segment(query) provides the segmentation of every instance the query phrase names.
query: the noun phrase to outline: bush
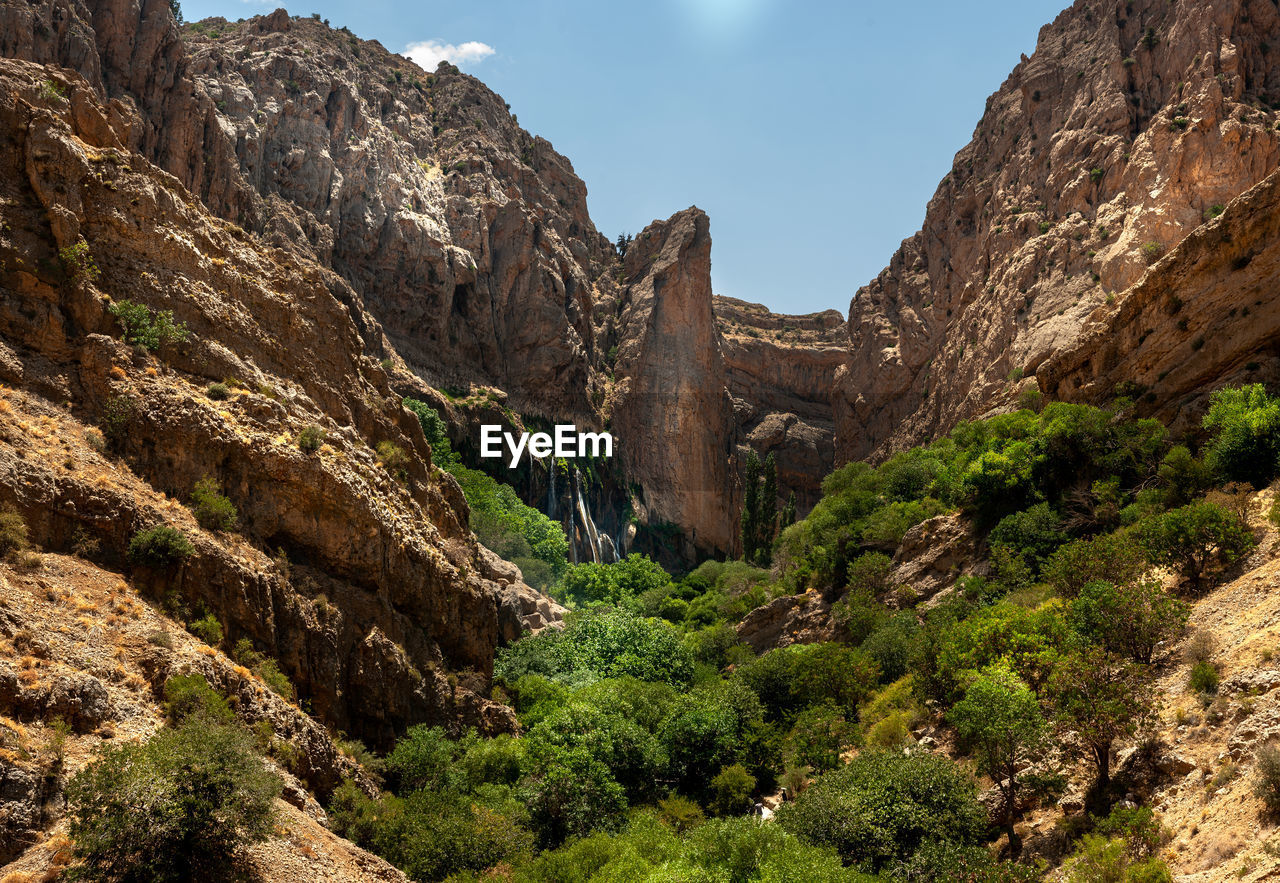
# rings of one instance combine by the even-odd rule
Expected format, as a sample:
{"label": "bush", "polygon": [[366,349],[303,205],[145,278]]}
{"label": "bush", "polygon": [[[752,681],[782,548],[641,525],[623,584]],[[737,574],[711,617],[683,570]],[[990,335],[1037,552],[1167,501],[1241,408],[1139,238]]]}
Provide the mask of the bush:
{"label": "bush", "polygon": [[[87,241],[82,236],[78,241],[59,250],[59,257],[65,271],[72,280],[78,283],[97,280],[100,276],[100,271],[90,251]],[[57,93],[61,94],[60,84],[48,87]],[[47,81],[47,86],[55,81]]]}
{"label": "bush", "polygon": [[692,658],[671,626],[659,620],[641,618],[620,609],[578,615],[562,631],[548,630],[500,649],[495,664],[495,675],[511,685],[527,674],[537,674],[566,683],[584,680],[629,676],[645,681],[666,683],[679,688],[689,687],[693,678]]}
{"label": "bush", "polygon": [[200,717],[217,724],[226,724],[234,721],[234,715],[226,699],[212,688],[201,674],[173,675],[164,684],[165,710],[169,721],[176,725],[193,716]]}
{"label": "bush", "polygon": [[1006,546],[1019,555],[1031,569],[1033,575],[1038,576],[1042,568],[1051,555],[1069,539],[1062,526],[1061,519],[1050,508],[1047,503],[1041,503],[1028,509],[1005,517],[990,533],[989,542],[992,547]]}
{"label": "bush", "polygon": [[175,881],[226,875],[228,858],[247,845],[270,837],[274,827],[273,801],[281,792],[281,781],[265,769],[247,732],[193,716],[176,729],[162,731],[148,741],[109,748],[71,780],[66,789],[71,836],[86,879],[107,881],[130,880]]}
{"label": "bush", "polygon": [[1256,761],[1253,786],[1254,793],[1262,800],[1267,812],[1273,815],[1280,814],[1280,750],[1268,743],[1258,749],[1255,756]]}
{"label": "bush", "polygon": [[833,847],[844,861],[878,872],[910,858],[928,841],[976,845],[986,829],[986,812],[976,799],[976,784],[957,764],[943,757],[929,754],[905,755],[898,752],[869,751],[858,756],[846,766],[824,776],[799,795],[793,804],[784,805],[776,817],[782,827],[812,844]]}
{"label": "bush", "polygon": [[172,311],[154,312],[144,305],[127,300],[123,300],[111,304],[107,309],[122,327],[124,341],[146,353],[158,350],[165,344],[185,342],[189,334],[186,324],[175,321]]}
{"label": "bush", "polygon": [[711,808],[719,815],[740,815],[750,811],[754,804],[753,796],[756,786],[756,780],[740,763],[724,767],[711,781],[710,786],[712,797]]}
{"label": "bush", "polygon": [[159,525],[137,532],[129,543],[128,554],[130,561],[137,565],[160,569],[179,563],[194,553],[195,549],[189,539],[178,529],[163,525]]}
{"label": "bush", "polygon": [[220,382],[212,382],[206,388],[206,394],[209,399],[216,401],[224,401],[230,398],[231,394],[231,389],[226,383]]}
{"label": "bush", "polygon": [[1210,662],[1203,661],[1193,664],[1189,677],[1189,687],[1199,693],[1210,694],[1216,694],[1219,688],[1220,676],[1217,667]]}
{"label": "bush", "polygon": [[280,669],[276,660],[272,658],[266,658],[255,668],[254,672],[270,690],[285,699],[292,701],[295,697],[296,692],[293,683]]}
{"label": "bush", "polygon": [[16,509],[10,506],[5,506],[0,512],[0,558],[24,550],[28,547],[28,528],[24,519]]}
{"label": "bush", "polygon": [[416,416],[431,450],[433,463],[444,469],[459,462],[459,458],[452,450],[447,431],[447,425],[438,412],[424,402],[410,398],[405,398],[402,404]]}
{"label": "bush", "polygon": [[196,483],[191,495],[191,508],[199,524],[207,530],[226,531],[233,529],[237,522],[237,511],[230,499],[223,495],[219,484],[211,476],[206,476]]}
{"label": "bush", "polygon": [[1280,398],[1270,396],[1260,383],[1243,387],[1223,389],[1213,394],[1210,407],[1203,420],[1203,426],[1211,435],[1205,458],[1206,464],[1225,480],[1248,482],[1258,489],[1270,482],[1280,469]]}
{"label": "bush", "polygon": [[1087,584],[1100,581],[1123,584],[1135,580],[1150,568],[1144,549],[1130,533],[1122,532],[1103,534],[1088,540],[1079,540],[1068,543],[1057,550],[1045,565],[1043,573],[1045,579],[1064,598],[1075,598]]}
{"label": "bush", "polygon": [[538,575],[531,570],[526,573],[526,581],[545,592],[566,569],[569,549],[568,540],[561,525],[524,503],[510,485],[498,482],[485,473],[452,464],[448,470],[458,481],[470,507],[470,526],[482,544],[505,558],[523,566],[523,560],[539,560],[549,566],[543,583],[534,582]]}
{"label": "bush", "polygon": [[220,621],[211,613],[189,624],[187,629],[211,647],[217,647],[223,641],[224,631]]}
{"label": "bush", "polygon": [[389,795],[371,799],[348,781],[335,790],[330,815],[337,832],[387,859],[416,881],[436,881],[469,871],[479,871],[501,863],[523,862],[532,853],[533,838],[514,816],[510,807],[497,808],[463,798],[456,793],[419,791],[402,798]]}
{"label": "bush", "polygon": [[658,815],[662,822],[667,825],[678,834],[685,833],[705,821],[705,816],[701,808],[696,802],[677,794],[673,794],[658,801]]}
{"label": "bush", "polygon": [[302,429],[299,433],[297,443],[299,449],[306,453],[313,453],[319,450],[326,441],[326,433],[323,428],[315,424],[310,424]]}
{"label": "bush", "polygon": [[670,577],[663,568],[645,556],[633,552],[622,560],[612,564],[597,564],[593,563],[571,566],[566,570],[561,582],[561,591],[564,598],[575,604],[605,603],[615,606],[625,601],[629,601],[648,591],[665,587],[670,583]]}
{"label": "bush", "polygon": [[1191,580],[1194,589],[1199,589],[1206,575],[1215,567],[1224,567],[1244,557],[1254,548],[1254,540],[1246,525],[1233,513],[1213,503],[1199,502],[1145,520],[1139,527],[1142,542],[1152,563],[1172,567]]}

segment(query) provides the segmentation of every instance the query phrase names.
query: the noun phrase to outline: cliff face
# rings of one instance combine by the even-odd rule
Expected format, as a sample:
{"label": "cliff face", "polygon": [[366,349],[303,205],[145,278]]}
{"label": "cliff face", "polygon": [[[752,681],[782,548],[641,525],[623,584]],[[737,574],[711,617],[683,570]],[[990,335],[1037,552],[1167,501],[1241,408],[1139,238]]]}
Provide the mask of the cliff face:
{"label": "cliff face", "polygon": [[[1158,0],[1119,3],[1080,0],[1042,30],[1034,56],[1023,60],[989,102],[974,135],[931,200],[921,232],[905,242],[880,276],[858,292],[849,308],[849,359],[841,370],[835,397],[838,460],[882,455],[945,431],[957,421],[1010,403],[1055,353],[1089,346],[1081,330],[1091,316],[1136,310],[1123,306],[1150,265],[1276,168],[1280,153],[1273,103],[1280,97],[1280,14],[1268,0],[1232,0],[1171,4]],[[1153,371],[1176,371],[1180,353]],[[1046,379],[1055,393],[1061,368],[1054,367]],[[1176,327],[1179,319],[1171,316],[1160,324]]]}
{"label": "cliff face", "polygon": [[[146,526],[167,523],[193,536],[196,553],[174,570],[131,569],[137,586],[192,612],[206,609],[225,623],[231,641],[245,636],[279,661],[321,718],[380,745],[415,721],[470,722],[489,730],[513,727],[510,711],[477,696],[485,687],[496,643],[519,635],[528,589],[478,547],[466,526],[466,506],[453,480],[432,467],[422,431],[391,390],[386,372],[369,355],[349,304],[356,298],[344,279],[314,262],[273,247],[209,212],[178,181],[130,149],[142,125],[128,103],[104,100],[91,81],[28,61],[0,60],[0,156],[5,195],[0,208],[0,379],[29,395],[0,438],[0,501],[15,505],[31,526],[34,541],[54,551],[93,546],[105,565],[123,569],[129,539]],[[149,354],[127,345],[108,307],[125,300],[172,312],[189,334]],[[236,534],[202,530],[183,506],[196,482],[207,476],[217,481],[240,512]],[[324,431],[326,444],[313,454],[298,448],[299,433],[310,425]],[[210,381],[226,382],[230,394],[216,399],[204,391]],[[461,687],[445,675],[465,669],[476,674]]]}
{"label": "cliff face", "polygon": [[709,219],[702,211],[692,207],[664,222],[655,221],[641,233],[626,254],[625,275],[628,281],[618,321],[617,382],[610,394],[614,432],[620,441],[618,453],[628,474],[636,476],[644,489],[643,516],[651,523],[669,522],[684,527],[689,545],[725,554],[735,549],[736,480],[732,462],[734,423],[724,361],[712,310]]}
{"label": "cliff face", "polygon": [[[676,337],[660,344],[628,310],[651,295],[626,290],[645,283],[645,273],[629,273],[586,213],[586,187],[549,143],[522,130],[499,96],[447,64],[430,74],[375,43],[281,11],[235,24],[218,18],[177,28],[163,0],[62,5],[0,4],[7,26],[0,45],[4,54],[79,70],[97,94],[119,98],[129,146],[174,176],[212,213],[290,255],[329,270],[344,284],[334,289],[357,327],[365,354],[390,364],[395,389],[425,396],[424,384],[463,391],[475,384],[498,389],[514,414],[572,421],[590,427],[642,425],[650,411],[634,396],[606,407],[615,353],[627,349],[626,336],[640,333],[651,353],[702,346],[699,357],[666,370],[691,372],[676,384],[699,401],[721,401],[726,376],[709,344],[715,336],[707,263],[668,274],[666,299],[678,285],[700,329],[666,326]],[[728,550],[734,515],[722,506],[713,514],[687,502],[671,504],[663,475],[673,463],[691,470],[691,483],[708,489],[724,486],[719,464],[729,435],[696,436],[712,446],[692,455],[693,440],[650,433],[632,444],[622,487],[638,484],[657,506],[637,500],[636,511],[653,514],[655,526],[672,519],[703,551]],[[801,463],[828,463],[821,432],[805,424],[770,422],[759,447],[795,446],[796,483]],[[748,435],[768,414],[795,414],[798,408],[756,401],[741,387],[737,395]]]}
{"label": "cliff face", "polygon": [[1280,270],[1280,171],[1229,203],[1221,216],[1194,231],[1173,252],[1151,268],[1121,301],[1094,310],[1074,346],[1053,354],[1036,374],[1039,382],[1052,398],[1098,402],[1120,393],[1134,398],[1137,408],[1179,428],[1193,430],[1213,390],[1222,385],[1263,382],[1273,386],[1280,378],[1280,307],[1271,284]]}
{"label": "cliff face", "polygon": [[801,515],[818,501],[821,480],[834,468],[834,426],[831,395],[835,374],[846,359],[846,331],[843,317],[836,310],[804,315],[773,314],[763,306],[717,295],[714,304],[740,441],[738,459],[744,461],[748,447],[762,456],[775,455],[780,491],[784,498],[794,490]]}

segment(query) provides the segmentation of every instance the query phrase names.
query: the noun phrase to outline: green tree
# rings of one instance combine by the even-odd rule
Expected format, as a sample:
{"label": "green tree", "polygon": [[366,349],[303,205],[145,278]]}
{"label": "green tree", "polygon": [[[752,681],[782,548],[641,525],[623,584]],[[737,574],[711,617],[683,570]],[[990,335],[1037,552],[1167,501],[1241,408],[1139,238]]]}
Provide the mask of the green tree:
{"label": "green tree", "polygon": [[740,536],[744,560],[754,564],[758,553],[758,539],[760,532],[760,485],[761,463],[755,451],[751,450],[748,454],[744,470],[744,491],[743,504],[740,519]]}
{"label": "green tree", "polygon": [[716,814],[724,816],[741,815],[751,810],[753,803],[753,795],[756,788],[756,779],[741,764],[733,764],[722,768],[710,783],[711,799],[711,808]]}
{"label": "green tree", "polygon": [[1148,669],[1098,647],[1087,647],[1063,657],[1057,667],[1050,685],[1050,695],[1061,725],[1075,734],[1089,753],[1096,769],[1095,795],[1102,797],[1110,786],[1111,750],[1116,740],[1130,736],[1136,731],[1140,718],[1147,711]]}
{"label": "green tree", "polygon": [[1087,584],[1100,581],[1126,583],[1136,580],[1150,568],[1145,550],[1132,532],[1121,531],[1102,535],[1086,540],[1076,540],[1061,547],[1051,556],[1042,573],[1045,579],[1063,598],[1075,598]]}
{"label": "green tree", "polygon": [[1015,829],[1018,795],[1021,788],[1020,771],[1037,759],[1044,745],[1048,727],[1036,696],[1025,683],[1006,667],[998,665],[984,670],[967,689],[964,698],[950,710],[948,717],[963,740],[976,751],[980,769],[995,782],[1001,794],[1005,828],[1011,854],[1017,856],[1022,845]]}
{"label": "green tree", "polygon": [[180,562],[193,554],[195,549],[191,542],[180,530],[164,525],[158,525],[136,533],[131,540],[128,550],[128,558],[135,564],[160,569]]}
{"label": "green tree", "polygon": [[457,454],[452,451],[447,425],[436,410],[426,403],[412,398],[405,398],[402,405],[416,416],[431,450],[433,463],[442,468],[447,468],[460,462]]}
{"label": "green tree", "polygon": [[1261,488],[1271,481],[1280,469],[1280,399],[1269,395],[1262,384],[1252,384],[1244,387],[1220,389],[1212,396],[1210,408],[1203,419],[1203,426],[1212,435],[1205,456],[1206,464],[1225,480],[1247,482]]}
{"label": "green tree", "polygon": [[240,728],[215,724],[200,716],[190,717],[176,729],[164,730],[147,741],[109,748],[71,780],[66,790],[71,832],[85,879],[107,881],[174,881],[225,874],[228,859],[244,846],[271,836],[274,822],[273,800],[280,794],[281,780],[267,771],[253,749],[252,737]]}
{"label": "green tree", "polygon": [[989,542],[992,547],[1006,546],[1022,557],[1034,575],[1039,575],[1044,564],[1054,552],[1069,539],[1059,518],[1046,503],[1040,503],[1026,510],[1006,516],[990,533]]}
{"label": "green tree", "polygon": [[1152,563],[1172,567],[1191,580],[1193,591],[1198,591],[1211,568],[1228,566],[1248,554],[1255,546],[1252,534],[1239,517],[1217,504],[1201,501],[1145,520],[1139,527],[1142,542]]}
{"label": "green tree", "polygon": [[847,765],[823,776],[778,812],[777,820],[784,829],[813,844],[833,848],[846,862],[877,873],[910,858],[927,842],[948,842],[960,845],[977,845],[986,828],[986,813],[976,798],[976,784],[956,763],[935,754],[904,754],[899,751],[866,751]]}
{"label": "green tree", "polygon": [[221,493],[221,487],[212,476],[206,476],[197,482],[191,493],[191,505],[192,511],[200,525],[208,530],[221,531],[231,531],[236,525],[238,516],[237,511],[230,499]]}
{"label": "green tree", "polygon": [[1068,619],[1075,631],[1109,651],[1126,656],[1135,663],[1151,664],[1159,648],[1183,632],[1190,614],[1190,605],[1165,593],[1159,582],[1154,580],[1139,580],[1120,585],[1101,581],[1088,583],[1069,607]]}

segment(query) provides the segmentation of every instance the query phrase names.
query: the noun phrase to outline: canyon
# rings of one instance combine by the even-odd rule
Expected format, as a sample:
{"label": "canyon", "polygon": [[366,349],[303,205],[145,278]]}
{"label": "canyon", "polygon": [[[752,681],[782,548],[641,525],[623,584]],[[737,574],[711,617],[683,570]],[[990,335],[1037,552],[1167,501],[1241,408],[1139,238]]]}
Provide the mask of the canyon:
{"label": "canyon", "polygon": [[[1078,0],[1051,23],[998,91],[928,206],[922,227],[840,311],[785,316],[711,288],[713,218],[694,205],[649,223],[623,248],[593,226],[586,185],[548,141],[524,130],[500,96],[447,62],[430,72],[349,30],[280,10],[248,19],[178,23],[168,0],[0,0],[0,503],[19,513],[48,561],[42,574],[0,573],[0,698],[15,709],[66,716],[84,755],[116,734],[142,738],[162,726],[159,698],[169,674],[194,668],[242,701],[246,715],[307,749],[289,783],[291,822],[324,840],[319,804],[345,776],[378,790],[335,745],[348,734],[381,751],[418,722],[493,735],[519,731],[515,713],[491,687],[495,651],[529,631],[558,626],[566,612],[472,534],[467,501],[402,400],[419,399],[441,414],[454,449],[566,528],[574,564],[648,552],[674,571],[739,555],[744,466],[751,454],[775,458],[779,505],[794,493],[801,517],[820,499],[823,478],[850,460],[880,461],[969,420],[1052,401],[1123,405],[1194,438],[1212,392],[1226,384],[1280,383],[1280,316],[1271,285],[1280,263],[1280,14],[1271,0]],[[950,588],[980,544],[948,514],[913,527],[892,561],[893,572],[931,597]],[[747,615],[740,633],[755,650],[831,637],[830,600],[812,592],[772,600]],[[484,425],[516,439],[560,424],[614,437],[613,457],[557,464],[556,453],[482,463]],[[280,664],[306,709],[265,693],[253,676],[184,635],[182,624],[205,615]],[[43,786],[29,764],[0,758],[1,830],[24,848],[40,838]],[[161,526],[182,531],[193,550],[173,567],[139,563],[129,550],[138,535]],[[203,525],[183,503],[208,479],[235,505],[234,531]],[[370,857],[325,840],[325,853],[352,878],[402,879]],[[119,318],[128,305],[181,330],[149,347]],[[171,625],[181,639],[167,649],[150,638]]]}

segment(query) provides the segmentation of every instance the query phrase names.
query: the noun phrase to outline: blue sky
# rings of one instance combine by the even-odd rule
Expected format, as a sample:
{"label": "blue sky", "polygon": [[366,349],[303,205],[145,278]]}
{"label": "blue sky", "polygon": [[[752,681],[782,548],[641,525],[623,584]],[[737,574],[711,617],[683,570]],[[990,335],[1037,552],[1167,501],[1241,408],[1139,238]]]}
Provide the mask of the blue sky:
{"label": "blue sky", "polygon": [[[900,242],[920,228],[927,202],[979,120],[986,100],[1068,0],[984,0],[980,3],[786,0],[559,0],[456,0],[450,3],[377,0],[295,0],[285,7],[299,16],[315,12],[399,53],[419,43],[418,58],[447,53],[506,99],[525,128],[550,140],[587,183],[593,222],[612,239],[694,204],[709,212],[713,239],[713,281],[716,293],[760,302],[779,312],[846,311],[852,294],[883,268]],[[266,13],[280,3],[252,0],[183,0],[188,21],[218,14],[233,19]]]}

